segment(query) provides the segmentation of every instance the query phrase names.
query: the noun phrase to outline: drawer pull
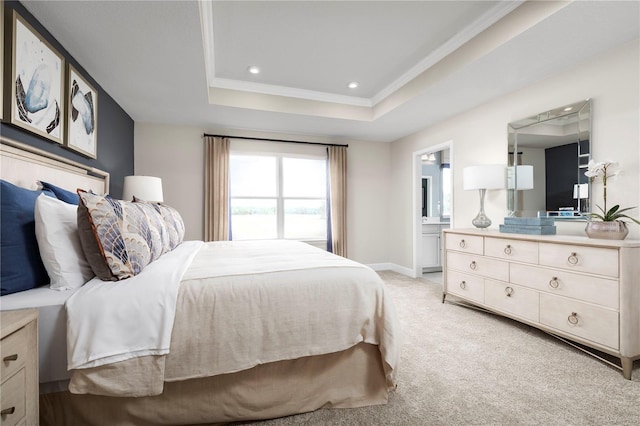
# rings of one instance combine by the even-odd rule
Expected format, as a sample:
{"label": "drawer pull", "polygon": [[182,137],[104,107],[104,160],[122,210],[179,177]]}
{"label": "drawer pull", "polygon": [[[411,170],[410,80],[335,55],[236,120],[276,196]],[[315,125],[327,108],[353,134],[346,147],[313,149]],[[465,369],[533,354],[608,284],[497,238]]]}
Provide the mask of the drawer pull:
{"label": "drawer pull", "polygon": [[558,278],[556,277],[552,277],[552,278],[549,282],[549,286],[552,288],[557,289],[559,286]]}
{"label": "drawer pull", "polygon": [[511,255],[512,253],[512,249],[510,245],[507,245],[504,250],[504,253],[507,255]]}
{"label": "drawer pull", "polygon": [[461,281],[459,285],[461,289],[466,289],[466,283],[465,281]]}
{"label": "drawer pull", "polygon": [[5,362],[14,361],[18,360],[18,354],[14,354],[7,356],[3,358],[4,363]]}
{"label": "drawer pull", "polygon": [[511,297],[514,293],[514,289],[513,288],[508,286],[508,287],[505,288],[505,292],[507,297]]}
{"label": "drawer pull", "polygon": [[466,243],[464,239],[463,239],[459,242],[459,246],[462,248],[465,248],[466,247]]}
{"label": "drawer pull", "polygon": [[477,265],[475,261],[472,261],[469,266],[470,269],[475,271],[477,269]]}
{"label": "drawer pull", "polygon": [[579,260],[576,252],[572,252],[568,259],[567,259],[569,264],[573,265],[577,265]]}
{"label": "drawer pull", "polygon": [[567,319],[569,323],[573,325],[577,325],[579,321],[578,317],[576,312],[572,312],[571,314]]}
{"label": "drawer pull", "polygon": [[15,407],[9,407],[11,408],[3,409],[4,410],[0,411],[0,415],[2,415],[2,416],[14,414],[15,410]]}

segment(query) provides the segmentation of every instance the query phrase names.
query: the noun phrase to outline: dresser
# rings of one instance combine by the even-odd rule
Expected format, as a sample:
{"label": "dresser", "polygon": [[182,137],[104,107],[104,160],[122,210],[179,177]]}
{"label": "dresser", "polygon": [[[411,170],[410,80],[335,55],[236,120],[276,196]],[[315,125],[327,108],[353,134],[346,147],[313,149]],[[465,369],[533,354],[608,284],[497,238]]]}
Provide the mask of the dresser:
{"label": "dresser", "polygon": [[1,378],[0,401],[0,422],[1,426],[25,425],[29,426],[39,424],[38,357],[37,323],[38,311],[34,309],[24,309],[26,310],[6,311],[1,312],[0,323],[1,330],[0,353],[2,360],[0,374]]}
{"label": "dresser", "polygon": [[502,233],[492,230],[455,229],[444,231],[444,250],[443,303],[448,295],[495,313],[520,321],[554,335],[620,358],[624,378],[630,379],[634,360],[640,358],[640,241],[626,240],[620,241],[592,239],[579,236],[537,236]]}

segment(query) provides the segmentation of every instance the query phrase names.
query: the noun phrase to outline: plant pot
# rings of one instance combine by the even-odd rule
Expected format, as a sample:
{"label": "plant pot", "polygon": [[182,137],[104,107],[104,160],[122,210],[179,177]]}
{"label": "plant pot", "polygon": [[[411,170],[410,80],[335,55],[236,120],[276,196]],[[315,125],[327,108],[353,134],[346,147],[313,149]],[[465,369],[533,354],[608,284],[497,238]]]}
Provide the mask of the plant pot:
{"label": "plant pot", "polygon": [[610,221],[606,222],[602,221],[589,221],[586,226],[585,231],[589,238],[617,240],[623,240],[628,234],[629,230],[625,222],[621,221]]}

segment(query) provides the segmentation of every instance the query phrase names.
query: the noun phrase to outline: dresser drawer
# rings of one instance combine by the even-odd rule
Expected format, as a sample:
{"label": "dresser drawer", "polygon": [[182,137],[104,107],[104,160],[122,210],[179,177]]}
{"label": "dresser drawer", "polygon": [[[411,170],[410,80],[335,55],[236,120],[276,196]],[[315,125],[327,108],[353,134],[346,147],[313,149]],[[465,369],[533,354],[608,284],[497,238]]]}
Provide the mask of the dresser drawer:
{"label": "dresser drawer", "polygon": [[484,254],[487,256],[496,257],[504,259],[537,264],[538,262],[538,242],[513,240],[498,238],[485,238]]}
{"label": "dresser drawer", "polygon": [[447,259],[447,268],[455,269],[459,271],[474,275],[478,275],[504,281],[509,281],[509,263],[505,261],[476,255],[459,253],[449,251],[446,253]]}
{"label": "dresser drawer", "polygon": [[445,249],[450,250],[483,255],[484,249],[483,237],[470,235],[465,235],[446,233],[445,242]]}
{"label": "dresser drawer", "polygon": [[7,411],[7,413],[0,416],[0,423],[4,426],[12,426],[17,424],[25,417],[26,409],[26,375],[24,367],[2,384],[0,390],[1,400],[0,411]]}
{"label": "dresser drawer", "polygon": [[540,293],[540,323],[562,331],[617,350],[619,346],[619,316],[617,311],[562,297]]}
{"label": "dresser drawer", "polygon": [[618,280],[602,278],[574,273],[558,269],[552,269],[520,264],[510,264],[510,282],[554,294],[568,297],[614,309],[619,309],[619,285]]}
{"label": "dresser drawer", "polygon": [[539,293],[530,289],[507,283],[485,280],[485,304],[511,314],[536,322],[539,320]]}
{"label": "dresser drawer", "polygon": [[446,279],[446,286],[447,292],[463,298],[475,301],[480,303],[484,303],[484,279],[480,277],[466,274],[451,270],[447,270]]}
{"label": "dresser drawer", "polygon": [[579,246],[559,244],[543,243],[539,243],[539,256],[541,265],[566,269],[580,272],[589,273],[613,277],[618,277],[619,273],[619,269],[618,250],[608,248]]}
{"label": "dresser drawer", "polygon": [[24,365],[27,358],[27,349],[29,338],[28,333],[26,328],[23,328],[9,335],[1,341],[0,350],[0,376],[3,380],[10,376],[16,371]]}

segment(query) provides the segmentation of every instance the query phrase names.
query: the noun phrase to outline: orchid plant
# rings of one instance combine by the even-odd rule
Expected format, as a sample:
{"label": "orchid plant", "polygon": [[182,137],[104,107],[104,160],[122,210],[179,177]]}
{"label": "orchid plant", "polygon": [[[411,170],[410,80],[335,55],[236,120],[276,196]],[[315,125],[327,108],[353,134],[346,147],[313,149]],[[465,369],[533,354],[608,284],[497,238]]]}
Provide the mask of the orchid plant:
{"label": "orchid plant", "polygon": [[637,207],[632,207],[620,209],[620,205],[615,205],[607,210],[607,180],[619,174],[618,163],[610,161],[598,162],[597,163],[590,159],[585,176],[589,177],[590,183],[592,183],[598,179],[601,179],[603,184],[603,197],[604,203],[603,207],[597,206],[602,213],[589,213],[588,216],[593,219],[594,218],[607,222],[617,221],[623,219],[628,219],[640,225],[640,221],[623,213],[624,212],[634,209]]}

